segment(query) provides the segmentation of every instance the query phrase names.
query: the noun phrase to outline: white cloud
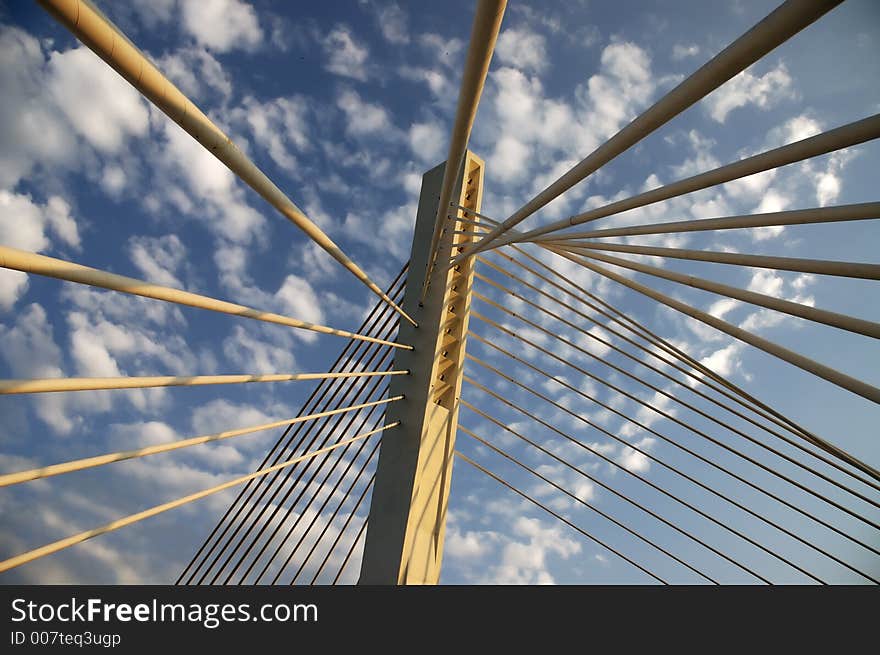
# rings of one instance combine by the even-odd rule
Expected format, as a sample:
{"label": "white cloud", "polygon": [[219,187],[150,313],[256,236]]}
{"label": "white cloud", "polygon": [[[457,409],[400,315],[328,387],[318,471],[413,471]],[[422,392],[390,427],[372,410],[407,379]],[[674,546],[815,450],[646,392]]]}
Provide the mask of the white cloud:
{"label": "white cloud", "polygon": [[840,179],[834,173],[826,172],[819,175],[816,192],[819,205],[823,207],[832,203],[839,195],[841,187]]}
{"label": "white cloud", "polygon": [[124,170],[120,167],[116,165],[109,165],[104,168],[100,181],[101,188],[111,197],[118,198],[126,187],[127,181],[127,176]]}
{"label": "white cloud", "polygon": [[177,236],[172,234],[161,237],[153,237],[137,236],[129,238],[128,247],[129,254],[136,267],[143,273],[147,280],[161,285],[179,288],[184,286],[176,274],[184,262],[187,254],[186,248]]}
{"label": "white cloud", "polygon": [[440,125],[434,122],[416,123],[411,126],[409,132],[409,142],[412,152],[419,160],[428,164],[441,162],[447,137]]}
{"label": "white cloud", "polygon": [[109,431],[112,436],[113,443],[118,445],[119,449],[128,448],[136,448],[173,442],[181,438],[177,431],[166,423],[159,421],[148,421],[144,422],[124,423],[115,423],[109,426]]}
{"label": "white cloud", "polygon": [[450,68],[454,66],[464,47],[464,42],[457,37],[447,38],[435,33],[426,33],[419,36],[419,42],[422,47],[429,52],[430,60],[437,61]]}
{"label": "white cloud", "polygon": [[515,182],[524,178],[528,170],[528,160],[530,152],[529,148],[514,136],[504,136],[497,142],[489,161],[493,174],[508,182]]}
{"label": "white cloud", "polygon": [[782,277],[769,270],[756,269],[748,286],[749,290],[776,297],[779,297],[783,287],[784,281]]}
{"label": "white cloud", "polygon": [[26,273],[5,269],[0,269],[0,310],[6,311],[10,309],[15,303],[26,291],[28,284],[28,277]]}
{"label": "white cloud", "polygon": [[76,222],[70,215],[70,207],[63,199],[57,196],[50,197],[46,205],[41,206],[33,202],[29,195],[11,193],[0,189],[0,242],[11,247],[36,252],[48,249],[50,245],[47,229],[65,244],[79,249],[80,239]]}
{"label": "white cloud", "polygon": [[[324,323],[324,315],[316,293],[307,280],[294,274],[288,274],[273,294],[255,286],[247,270],[248,262],[248,251],[241,246],[221,246],[215,253],[215,260],[220,271],[220,280],[224,287],[232,293],[233,297],[248,305],[264,310],[290,314],[294,317],[311,323]],[[283,333],[294,333],[296,337],[308,342],[314,342],[317,337],[317,333],[305,330],[264,326],[274,334]]]}
{"label": "white cloud", "polygon": [[[479,125],[475,139],[489,151],[487,165],[493,176],[518,196],[524,192],[539,190],[552,181],[551,175],[564,173],[564,163],[578,161],[606,138],[615,132],[644,106],[653,93],[656,84],[648,54],[633,43],[615,42],[602,51],[600,71],[575,89],[573,102],[547,97],[538,76],[531,77],[511,67],[503,67],[491,73],[485,104],[491,107],[492,115],[489,120]],[[586,191],[586,184],[571,190],[548,207],[548,216],[559,215],[581,199]],[[521,183],[527,179],[532,181],[525,189]]]}
{"label": "white cloud", "polygon": [[[552,554],[565,560],[581,551],[581,541],[575,541],[564,535],[562,527],[558,525],[548,528],[539,520],[520,516],[513,522],[513,538],[503,546],[499,562],[486,573],[486,581],[496,584],[554,584],[555,580],[549,570],[547,559]],[[516,536],[525,541],[515,541]]]}
{"label": "white cloud", "polygon": [[707,97],[705,101],[711,117],[719,123],[724,123],[727,116],[732,110],[750,105],[763,109],[768,109],[784,99],[794,97],[793,82],[784,63],[780,63],[762,76],[756,76],[747,69],[735,76]]}
{"label": "white cloud", "polygon": [[455,90],[450,79],[439,70],[406,65],[401,67],[398,71],[401,77],[408,80],[419,82],[424,82],[435,97],[450,103],[454,102],[455,98],[454,94]]}
{"label": "white cloud", "polygon": [[302,320],[313,323],[323,323],[324,317],[317,295],[307,280],[296,275],[289,273],[275,294],[276,299],[284,311]]}
{"label": "white cloud", "polygon": [[148,130],[148,113],[146,103],[139,93],[118,74],[88,48],[80,47],[63,53],[53,52],[49,60],[47,81],[49,93],[75,130],[93,147],[104,153],[117,153],[129,137],[144,137]]}
{"label": "white cloud", "polygon": [[224,101],[232,95],[232,83],[230,77],[221,64],[206,48],[192,46],[179,49],[173,53],[169,53],[156,60],[157,67],[189,97],[195,99],[204,99],[209,90],[216,91]]}
{"label": "white cloud", "polygon": [[240,0],[182,0],[183,27],[192,35],[199,44],[220,53],[228,52],[236,49],[253,50],[262,43],[263,35],[255,11],[251,5]]}
{"label": "white cloud", "polygon": [[233,114],[237,119],[245,121],[253,134],[256,142],[265,148],[275,163],[290,173],[297,173],[297,161],[295,152],[304,152],[310,150],[308,115],[308,104],[304,98],[297,96],[278,98],[261,102],[250,96],[245,98],[240,109],[235,110]]}
{"label": "white cloud", "polygon": [[[61,352],[54,339],[52,327],[49,322],[46,312],[40,304],[33,303],[18,313],[14,325],[10,326],[0,325],[0,354],[6,361],[13,376],[21,378],[52,378],[63,377],[61,358]],[[67,434],[74,428],[75,420],[67,415],[65,408],[66,398],[58,394],[41,394],[34,402],[38,417],[58,433]]]}
{"label": "white cloud", "polygon": [[706,311],[711,315],[722,320],[725,315],[740,305],[740,301],[733,299],[725,298],[714,302]]}
{"label": "white cloud", "polygon": [[767,140],[767,147],[779,147],[791,143],[805,139],[818,134],[822,131],[821,123],[803,113],[790,119],[781,126],[770,131]]}
{"label": "white cloud", "polygon": [[10,327],[0,324],[0,353],[5,359],[13,374],[19,377],[56,377],[61,375],[61,352],[54,340],[46,312],[40,304],[32,303],[22,310],[17,317],[14,326]]}
{"label": "white cloud", "polygon": [[649,451],[656,441],[653,437],[646,437],[633,444],[640,450],[637,450],[629,446],[624,446],[617,458],[618,463],[630,472],[639,473],[647,472],[650,468],[652,460],[647,455],[639,451]]}
{"label": "white cloud", "polygon": [[714,140],[705,137],[698,131],[694,129],[688,132],[687,136],[689,144],[695,155],[687,159],[682,164],[672,167],[673,175],[677,178],[682,178],[692,176],[715,168],[720,165],[719,161],[713,156],[711,150],[715,143]]}
{"label": "white cloud", "polygon": [[70,158],[74,141],[62,120],[57,117],[52,106],[45,101],[44,59],[39,42],[27,33],[17,28],[3,26],[0,30],[0,88],[4,89],[0,97],[0,151],[0,185],[11,188],[38,163],[57,164]]}
{"label": "white cloud", "polygon": [[456,525],[452,524],[447,527],[444,545],[444,556],[460,559],[466,562],[482,557],[489,551],[489,542],[493,538],[493,533],[486,533],[474,531],[462,531]]}
{"label": "white cloud", "polygon": [[332,30],[323,41],[324,52],[327,58],[325,69],[333,74],[362,81],[367,80],[367,72],[366,67],[369,51],[366,45],[357,42],[352,35],[350,30],[347,26],[341,25]]}
{"label": "white cloud", "polygon": [[260,425],[280,419],[282,417],[272,417],[249,404],[237,404],[224,399],[217,399],[200,406],[193,411],[191,422],[193,432],[197,434],[211,434],[229,430]]}
{"label": "white cloud", "polygon": [[[161,198],[149,193],[144,200],[149,209],[151,199],[158,203],[157,208],[168,202],[181,212],[193,215],[202,220],[216,234],[232,242],[245,244],[263,238],[265,230],[265,218],[245,201],[243,184],[237,181],[232,172],[197,141],[169,119],[163,117],[159,118],[162,138],[158,139],[155,156],[158,177],[167,181],[166,191]],[[193,196],[199,201],[197,205],[193,202]]]}
{"label": "white cloud", "polygon": [[500,62],[522,70],[540,72],[546,68],[548,62],[547,58],[546,45],[544,37],[526,29],[517,29],[509,28],[502,31],[497,40],[495,54]]}
{"label": "white cloud", "polygon": [[409,43],[409,39],[408,18],[406,13],[398,4],[392,3],[380,8],[379,8],[376,16],[380,30],[384,38],[390,43],[398,45]]}
{"label": "white cloud", "polygon": [[[362,214],[349,212],[346,216],[342,229],[344,233],[361,242],[372,246],[377,252],[387,250],[398,260],[404,259],[409,253],[416,213],[416,204],[408,203],[386,211],[380,216],[366,216]],[[382,230],[376,229],[381,225]]]}
{"label": "white cloud", "polygon": [[346,132],[354,136],[364,136],[392,132],[391,122],[387,111],[380,105],[364,101],[358,93],[350,89],[342,92],[337,99],[337,106],[344,112],[346,119]]}
{"label": "white cloud", "polygon": [[[38,252],[47,250],[51,247],[50,234],[62,243],[75,249],[80,248],[80,238],[76,222],[70,215],[70,206],[59,196],[51,196],[45,205],[35,204],[29,195],[13,193],[0,189],[0,244],[27,251]],[[22,272],[3,269],[0,272],[0,310],[9,310],[26,291],[28,284],[28,276]]]}
{"label": "white cloud", "polygon": [[672,56],[673,60],[678,61],[698,55],[700,51],[699,45],[694,44],[674,44],[672,52]]}
{"label": "white cloud", "polygon": [[223,341],[223,352],[226,357],[238,370],[243,372],[264,374],[294,372],[296,364],[289,343],[284,345],[278,345],[257,337],[250,333],[242,326],[236,325],[230,335]]}
{"label": "white cloud", "polygon": [[34,170],[47,169],[56,178],[59,172],[73,169],[89,158],[91,150],[81,148],[85,143],[106,155],[120,152],[129,138],[144,136],[149,128],[146,103],[128,83],[85,47],[45,55],[38,41],[18,28],[0,27],[0,123],[0,186],[12,189]]}
{"label": "white cloud", "polygon": [[721,376],[728,378],[736,370],[740,367],[740,354],[742,350],[742,344],[738,342],[734,342],[713,352],[700,360],[700,363]]}

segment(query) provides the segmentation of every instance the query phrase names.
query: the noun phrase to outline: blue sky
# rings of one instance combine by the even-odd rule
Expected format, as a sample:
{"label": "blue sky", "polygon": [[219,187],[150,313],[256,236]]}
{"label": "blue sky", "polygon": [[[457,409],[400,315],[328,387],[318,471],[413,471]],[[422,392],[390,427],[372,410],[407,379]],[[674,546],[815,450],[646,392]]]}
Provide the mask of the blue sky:
{"label": "blue sky", "polygon": [[[390,282],[408,256],[421,174],[445,158],[473,9],[470,3],[247,3],[240,0],[165,0],[158,2],[99,4],[109,17],[381,286]],[[368,292],[32,2],[0,5],[0,243],[345,329],[355,329],[374,300]],[[502,220],[775,7],[773,2],[671,3],[653,9],[641,2],[514,2],[508,7],[470,145],[487,162],[483,212]],[[531,227],[880,112],[880,9],[871,1],[849,0],[523,224]],[[0,270],[0,376],[26,377],[325,371],[343,344],[338,340]],[[8,471],[293,416],[311,386],[293,383],[0,398],[0,467]],[[252,471],[277,435],[266,433],[5,489],[0,496],[0,558]],[[640,573],[460,463],[454,473],[443,582],[647,582]],[[802,424],[878,466],[877,407],[560,260],[551,263]],[[880,148],[871,143],[604,220],[601,225],[688,219],[875,200]],[[174,579],[235,494],[224,493],[7,573],[3,582],[166,582]],[[880,352],[865,338],[650,279],[657,288],[875,385],[880,383]],[[880,235],[873,220],[855,223],[639,239],[639,243],[876,263]],[[833,581],[862,580],[731,509],[475,366],[467,373],[598,447],[625,466],[683,495]],[[871,282],[677,262],[670,268],[876,321],[880,319],[880,296]],[[779,582],[804,582],[801,575],[651,493],[594,457],[556,444],[552,435],[467,387],[466,398],[687,527]],[[652,522],[463,409],[461,424],[524,458],[547,475],[730,582],[750,582],[747,576]],[[677,583],[697,581],[692,575],[460,436],[460,448]],[[849,561],[878,574],[878,559],[706,469],[687,464],[695,474],[840,553]],[[744,465],[734,469],[874,544],[876,532]],[[544,391],[635,443],[645,437],[549,383]],[[635,416],[638,406],[543,360],[549,370]],[[718,451],[647,411],[652,426],[726,462]],[[877,519],[877,511],[818,482],[816,488]],[[509,349],[523,348],[474,320],[474,331]],[[651,440],[639,442],[658,456],[685,463],[672,448]],[[718,426],[699,424],[732,445],[747,448]],[[563,355],[605,376],[607,371],[562,348]],[[514,327],[516,322],[477,302],[477,310]],[[489,349],[472,341],[470,352],[497,363]],[[520,370],[518,376],[538,388],[542,381]],[[553,325],[554,332],[579,340],[573,331]],[[641,398],[653,395],[623,380]],[[778,468],[808,481],[787,464]]]}

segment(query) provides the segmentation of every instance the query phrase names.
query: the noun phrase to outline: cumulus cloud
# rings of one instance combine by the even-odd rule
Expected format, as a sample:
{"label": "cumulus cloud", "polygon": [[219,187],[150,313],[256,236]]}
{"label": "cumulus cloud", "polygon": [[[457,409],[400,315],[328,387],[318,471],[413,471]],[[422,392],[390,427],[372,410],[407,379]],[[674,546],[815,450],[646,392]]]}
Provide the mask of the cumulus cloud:
{"label": "cumulus cloud", "polygon": [[219,53],[229,52],[236,49],[253,50],[261,44],[263,35],[256,13],[251,5],[240,0],[183,0],[181,5],[184,29],[201,45]]}
{"label": "cumulus cloud", "polygon": [[98,150],[107,153],[118,152],[129,136],[141,137],[147,134],[148,126],[148,113],[145,102],[138,92],[102,60],[85,46],[61,53],[53,52],[49,59],[47,81],[49,94],[75,130],[91,145]]}
{"label": "cumulus cloud", "polygon": [[333,29],[323,40],[323,46],[326,58],[325,70],[336,75],[362,81],[367,80],[367,62],[369,55],[369,51],[366,45],[358,42],[353,36],[348,26],[340,25]]}
{"label": "cumulus cloud", "polygon": [[546,45],[544,37],[527,29],[517,29],[509,28],[502,31],[497,40],[495,54],[500,62],[518,69],[536,72],[540,72],[546,68],[548,62],[547,58]]}
{"label": "cumulus cloud", "polygon": [[54,51],[45,53],[37,40],[18,28],[3,26],[0,30],[0,86],[4,91],[0,99],[0,122],[5,126],[0,132],[0,186],[12,189],[35,168],[56,170],[60,167],[71,168],[83,155],[79,147],[82,142],[104,155],[119,153],[128,139],[145,136],[148,129],[148,115],[145,102],[134,89],[87,48],[81,47],[62,52]]}
{"label": "cumulus cloud", "polygon": [[[0,243],[10,247],[33,252],[40,252],[48,250],[51,244],[50,235],[62,244],[76,249],[80,248],[80,237],[76,221],[70,214],[70,208],[66,201],[58,196],[51,196],[45,205],[36,204],[29,195],[0,190]],[[8,311],[24,293],[29,285],[26,273],[0,268],[0,309]]]}
{"label": "cumulus cloud", "polygon": [[157,67],[188,96],[195,100],[206,100],[211,90],[219,95],[221,99],[228,100],[232,93],[232,83],[229,75],[222,65],[206,47],[190,46],[164,55],[156,61]]}
{"label": "cumulus cloud", "polygon": [[389,115],[385,108],[380,105],[366,101],[355,91],[348,89],[340,93],[337,99],[337,107],[343,111],[346,121],[346,132],[354,136],[362,136],[386,134],[392,131],[391,122]]}
{"label": "cumulus cloud", "polygon": [[696,56],[700,53],[700,49],[698,45],[694,44],[674,44],[672,51],[672,58],[676,61],[680,61],[687,58]]}
{"label": "cumulus cloud", "polygon": [[236,325],[230,335],[223,342],[223,352],[225,356],[238,370],[264,374],[287,372],[295,371],[296,363],[288,343],[279,345],[247,331],[244,327]]}
{"label": "cumulus cloud", "polygon": [[[487,165],[495,179],[515,193],[521,194],[522,182],[531,178],[528,188],[538,191],[573,164],[618,130],[647,103],[654,91],[656,82],[647,53],[635,44],[628,42],[616,42],[607,46],[600,55],[600,70],[575,88],[572,100],[548,97],[539,78],[509,65],[492,72],[485,104],[491,107],[492,117],[475,137],[488,148]],[[570,191],[546,208],[548,216],[557,216],[583,197],[587,187],[583,185]]]}
{"label": "cumulus cloud", "polygon": [[795,94],[792,79],[784,63],[779,63],[776,67],[761,76],[757,76],[748,70],[743,71],[724,84],[706,98],[705,102],[710,115],[717,122],[724,123],[729,113],[735,109],[751,105],[761,109],[768,109],[784,99],[793,98]]}
{"label": "cumulus cloud", "polygon": [[464,47],[464,43],[460,38],[456,37],[448,38],[435,33],[425,33],[418,37],[419,43],[423,49],[427,51],[432,61],[437,61],[447,67],[452,68],[456,63],[460,54],[462,54]]}
{"label": "cumulus cloud", "polygon": [[241,106],[232,112],[233,119],[246,123],[258,144],[264,148],[275,163],[289,173],[297,174],[297,154],[311,150],[308,118],[309,106],[306,100],[301,96],[281,97],[261,102],[249,95],[244,100]]}
{"label": "cumulus cloud", "polygon": [[[6,362],[12,375],[19,378],[57,378],[63,376],[61,351],[55,341],[52,328],[45,310],[40,304],[32,303],[19,312],[14,323],[8,326],[0,324],[0,354]],[[67,414],[65,406],[66,399],[57,394],[43,394],[34,400],[37,416],[59,434],[68,434],[73,428],[76,421]]]}
{"label": "cumulus cloud", "polygon": [[[393,256],[399,259],[405,258],[409,253],[416,213],[416,203],[408,203],[386,210],[379,216],[369,216],[362,213],[347,212],[342,228],[343,231],[359,242],[370,245],[377,251],[388,249]],[[376,228],[382,226],[381,231]]]}
{"label": "cumulus cloud", "polygon": [[555,580],[549,569],[548,560],[549,556],[554,555],[562,559],[567,559],[581,551],[581,543],[565,536],[560,526],[547,527],[540,520],[521,516],[512,524],[513,535],[503,547],[499,561],[486,572],[485,581],[496,584],[553,584]]}
{"label": "cumulus cloud", "polygon": [[[257,287],[248,272],[248,251],[241,246],[227,245],[219,247],[215,254],[215,261],[221,270],[220,279],[222,284],[235,298],[250,306],[256,306],[267,311],[275,311],[288,314],[305,321],[315,323],[324,323],[324,316],[317,294],[309,282],[304,278],[292,273],[286,275],[274,293],[269,292]],[[317,337],[316,333],[300,329],[292,330],[285,328],[284,332],[288,333],[293,332],[297,337],[312,343]]]}
{"label": "cumulus cloud", "polygon": [[642,451],[646,451],[657,441],[651,437],[647,437],[642,439],[635,444],[640,450],[627,446],[623,447],[621,452],[617,459],[618,463],[630,472],[639,473],[644,473],[650,469],[651,461]]}
{"label": "cumulus cloud", "polygon": [[415,123],[410,127],[408,137],[411,150],[418,159],[428,164],[437,163],[442,159],[447,138],[441,126],[435,122],[427,122],[423,123]]}
{"label": "cumulus cloud", "polygon": [[246,244],[264,237],[265,229],[265,220],[262,214],[254,209],[246,200],[243,184],[237,181],[233,173],[198,142],[177,125],[164,117],[158,118],[159,128],[155,158],[157,176],[169,183],[161,199],[154,194],[147,194],[145,204],[156,211],[169,203],[177,210],[202,220],[209,229],[222,238],[232,242]]}
{"label": "cumulus cloud", "polygon": [[376,14],[376,18],[381,32],[383,36],[389,43],[397,45],[409,43],[410,39],[408,25],[408,17],[406,13],[400,6],[395,3],[391,3],[378,8]]}
{"label": "cumulus cloud", "polygon": [[144,275],[147,280],[161,285],[180,288],[184,286],[176,274],[184,262],[187,254],[186,247],[174,233],[160,237],[154,237],[136,236],[129,239],[128,246],[129,254],[133,262]]}

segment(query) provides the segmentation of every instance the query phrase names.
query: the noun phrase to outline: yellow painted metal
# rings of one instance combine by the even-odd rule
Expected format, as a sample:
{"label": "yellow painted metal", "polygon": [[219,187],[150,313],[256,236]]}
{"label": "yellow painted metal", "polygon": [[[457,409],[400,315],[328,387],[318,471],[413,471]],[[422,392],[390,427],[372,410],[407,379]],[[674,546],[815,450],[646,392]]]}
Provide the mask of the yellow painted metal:
{"label": "yellow painted metal", "polygon": [[0,380],[0,395],[97,390],[147,388],[179,386],[192,386],[295,381],[383,376],[404,375],[408,371],[393,371],[316,373],[248,375],[180,376],[99,377],[46,378],[42,379],[8,379]]}
{"label": "yellow painted metal", "polygon": [[[673,198],[762,172],[791,164],[880,138],[880,113],[811,137],[806,138],[726,165],[604,205],[532,230],[516,237],[516,241],[527,241],[577,225],[588,223],[595,220]],[[506,237],[490,242],[496,247],[513,242],[515,237]],[[486,243],[491,238],[491,234],[486,237]],[[556,236],[565,236],[564,232]]]}
{"label": "yellow painted metal", "polygon": [[338,336],[351,338],[406,349],[410,346],[332,328],[269,312],[264,312],[241,305],[185,291],[157,285],[133,278],[107,272],[70,262],[0,245],[0,267],[103,288],[232,315]]}
{"label": "yellow painted metal", "polygon": [[542,244],[545,248],[571,261],[625,286],[702,322],[743,342],[751,345],[867,399],[880,405],[880,388],[864,382],[781,346],[762,337],[718,318],[662,293],[601,266],[583,257],[548,244]]}
{"label": "yellow painted metal", "polygon": [[499,237],[631,147],[793,36],[839,4],[843,0],[786,0],[776,9],[661,98],[645,111],[495,228],[464,256],[484,251]]}
{"label": "yellow painted metal", "polygon": [[188,447],[227,439],[266,430],[367,408],[401,400],[402,396],[390,398],[309,415],[267,423],[255,426],[221,432],[133,450],[111,453],[4,475],[0,476],[0,487],[26,482],[31,480],[44,478],[131,459],[157,454]]}
{"label": "yellow painted metal", "polygon": [[[439,167],[426,174],[423,183],[404,307],[418,310],[419,328],[409,335],[407,326],[401,326],[402,338],[413,339],[414,351],[398,351],[394,366],[411,370],[411,378],[397,378],[392,381],[392,392],[406,384],[406,399],[388,410],[389,418],[399,418],[403,424],[383,437],[372,500],[360,580],[364,584],[436,584],[440,576],[445,535],[446,512],[451,479],[475,260],[471,259],[451,269],[430,285],[423,301],[418,303],[424,280],[414,271],[427,275],[430,253],[427,248],[436,220],[436,206],[443,170]],[[484,162],[473,153],[467,152],[457,186],[458,204],[479,212],[481,206]],[[475,230],[456,229],[457,223],[443,212],[439,249],[459,251],[473,242],[476,236]]]}
{"label": "yellow painted metal", "polygon": [[508,0],[479,0],[473,22],[469,47],[461,82],[455,119],[451,134],[447,162],[441,187],[435,226],[430,245],[431,256],[429,270],[422,293],[423,298],[431,278],[430,271],[433,266],[440,237],[440,231],[448,211],[448,206],[461,172],[460,167],[466,152],[471,131]]}
{"label": "yellow painted metal", "polygon": [[390,424],[336,443],[331,446],[314,451],[221,484],[151,508],[109,523],[103,526],[62,539],[0,562],[0,573],[62,550],[92,538],[121,528],[219,492],[317,456],[366,438],[384,430],[396,426],[396,424]]}
{"label": "yellow painted metal", "polygon": [[[432,385],[422,433],[418,469],[411,502],[410,520],[404,546],[404,560],[401,564],[399,584],[436,584],[439,580],[445,536],[446,517],[458,420],[458,403],[461,387],[475,262],[471,259],[448,271],[441,287],[444,291],[443,310],[432,372]],[[479,212],[481,207],[484,162],[468,151],[464,163],[459,204]],[[459,252],[472,243],[476,234],[473,229],[469,234],[454,234],[449,237],[454,252]]]}
{"label": "yellow painted metal", "polygon": [[332,240],[239,149],[221,129],[217,126],[149,61],[125,36],[122,32],[88,2],[81,0],[37,0],[47,11],[115,70],[143,95],[194,138],[234,173],[348,270],[372,291],[390,305],[407,320],[413,322]]}

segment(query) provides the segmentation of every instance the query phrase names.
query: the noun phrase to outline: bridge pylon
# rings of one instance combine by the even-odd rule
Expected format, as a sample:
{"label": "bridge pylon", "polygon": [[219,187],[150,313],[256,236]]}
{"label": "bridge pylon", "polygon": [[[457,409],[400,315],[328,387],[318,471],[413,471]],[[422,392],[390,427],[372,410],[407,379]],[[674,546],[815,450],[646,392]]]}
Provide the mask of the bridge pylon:
{"label": "bridge pylon", "polygon": [[[460,397],[473,278],[473,257],[432,279],[420,302],[425,281],[431,272],[431,244],[436,222],[441,220],[437,259],[439,264],[477,239],[474,223],[459,223],[455,218],[479,219],[451,204],[447,211],[437,212],[446,162],[423,174],[403,309],[419,323],[417,327],[401,321],[397,339],[414,346],[414,350],[396,352],[394,366],[410,372],[391,381],[389,393],[406,397],[387,411],[388,422],[400,420],[400,425],[383,434],[370,510],[359,584],[437,584],[440,575]],[[480,212],[485,162],[467,150],[452,198],[456,205]]]}

